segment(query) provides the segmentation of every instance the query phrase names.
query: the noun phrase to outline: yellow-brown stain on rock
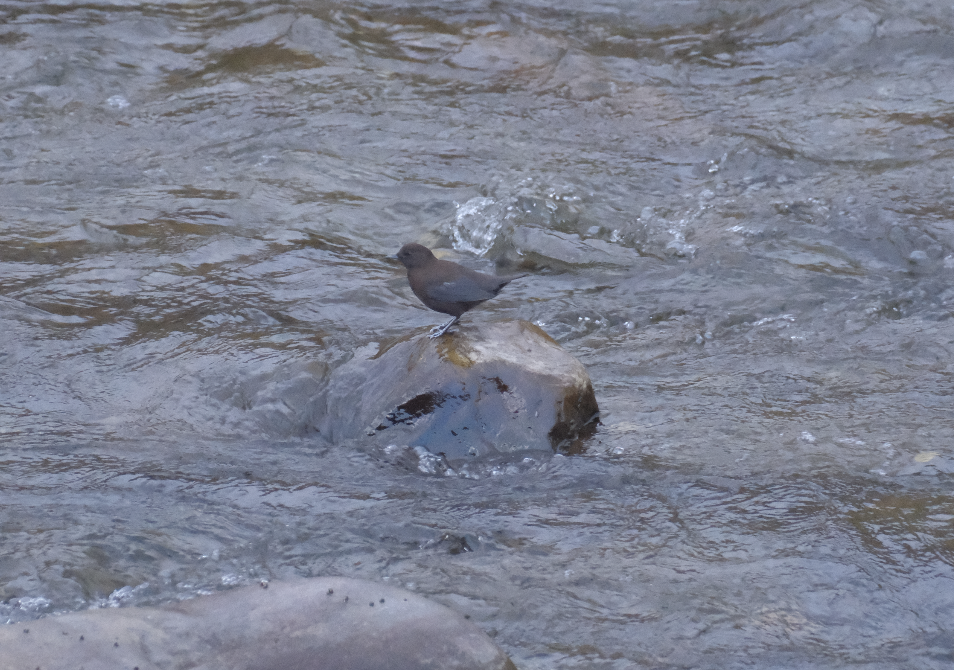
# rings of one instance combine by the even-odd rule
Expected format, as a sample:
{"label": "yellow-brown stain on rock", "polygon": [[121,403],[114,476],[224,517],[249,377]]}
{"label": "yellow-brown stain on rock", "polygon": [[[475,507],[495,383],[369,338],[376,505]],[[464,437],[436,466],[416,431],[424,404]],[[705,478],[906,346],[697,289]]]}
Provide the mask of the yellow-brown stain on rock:
{"label": "yellow-brown stain on rock", "polygon": [[567,453],[581,453],[586,439],[594,433],[599,422],[599,409],[591,382],[587,383],[584,388],[571,388],[567,389],[562,400],[558,404],[556,423],[548,434],[552,447],[556,452]]}
{"label": "yellow-brown stain on rock", "polygon": [[462,345],[467,341],[456,334],[449,337],[443,337],[438,341],[437,346],[438,354],[442,360],[461,368],[468,369],[474,365],[474,360],[469,357],[463,350]]}
{"label": "yellow-brown stain on rock", "polygon": [[558,347],[560,346],[559,343],[550,336],[540,327],[530,322],[521,320],[518,324],[521,331],[526,331],[528,330],[540,336],[550,343]]}

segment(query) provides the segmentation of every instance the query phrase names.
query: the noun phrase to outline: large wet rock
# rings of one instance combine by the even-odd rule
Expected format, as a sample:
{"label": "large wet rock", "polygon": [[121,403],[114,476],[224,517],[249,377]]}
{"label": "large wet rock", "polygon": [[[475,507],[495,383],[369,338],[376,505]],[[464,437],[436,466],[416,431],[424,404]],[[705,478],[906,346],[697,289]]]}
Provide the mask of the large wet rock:
{"label": "large wet rock", "polygon": [[208,670],[409,670],[516,670],[505,654],[479,628],[451,610],[402,589],[347,578],[322,578],[248,587],[162,607],[92,610],[0,627],[0,670],[134,670],[193,668]]}
{"label": "large wet rock", "polygon": [[443,453],[450,461],[509,452],[540,449],[570,452],[580,449],[581,441],[594,430],[598,409],[590,379],[584,367],[538,327],[525,321],[478,325],[460,325],[457,332],[434,339],[420,335],[383,346],[375,343],[358,351],[353,360],[336,370],[330,381],[326,407],[320,429],[332,441],[371,436],[385,443],[425,448],[433,454]]}

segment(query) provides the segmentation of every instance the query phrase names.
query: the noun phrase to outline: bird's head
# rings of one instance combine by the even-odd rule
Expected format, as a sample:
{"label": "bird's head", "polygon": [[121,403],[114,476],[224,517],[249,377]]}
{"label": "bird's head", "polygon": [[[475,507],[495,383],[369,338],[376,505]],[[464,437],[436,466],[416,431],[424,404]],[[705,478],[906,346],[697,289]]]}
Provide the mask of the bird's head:
{"label": "bird's head", "polygon": [[427,248],[419,244],[413,243],[407,243],[397,253],[398,260],[408,269],[424,266],[435,259],[434,254]]}

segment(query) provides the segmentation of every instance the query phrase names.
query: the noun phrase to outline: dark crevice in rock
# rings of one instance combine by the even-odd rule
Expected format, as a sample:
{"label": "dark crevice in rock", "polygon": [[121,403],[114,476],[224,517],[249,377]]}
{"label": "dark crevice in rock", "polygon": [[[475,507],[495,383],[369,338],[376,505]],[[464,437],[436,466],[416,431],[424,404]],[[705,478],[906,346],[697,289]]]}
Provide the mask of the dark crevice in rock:
{"label": "dark crevice in rock", "polygon": [[388,413],[385,417],[388,423],[379,425],[375,430],[380,431],[397,424],[411,425],[418,419],[423,416],[434,413],[437,409],[443,407],[448,400],[453,399],[465,401],[470,397],[466,394],[455,396],[437,391],[433,391],[420,394],[400,405],[393,411]]}

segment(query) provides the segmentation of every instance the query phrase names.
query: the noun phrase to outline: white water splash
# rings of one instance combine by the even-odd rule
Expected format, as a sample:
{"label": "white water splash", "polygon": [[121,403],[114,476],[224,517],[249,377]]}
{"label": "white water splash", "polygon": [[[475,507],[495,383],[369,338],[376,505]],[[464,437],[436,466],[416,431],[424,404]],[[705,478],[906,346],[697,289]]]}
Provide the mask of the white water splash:
{"label": "white water splash", "polygon": [[504,218],[504,208],[497,200],[487,197],[475,197],[459,206],[452,227],[453,246],[455,250],[469,252],[479,256],[486,254],[493,245],[499,232],[503,226]]}

